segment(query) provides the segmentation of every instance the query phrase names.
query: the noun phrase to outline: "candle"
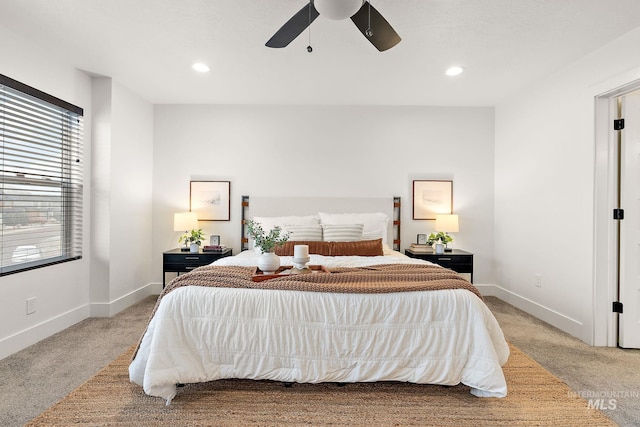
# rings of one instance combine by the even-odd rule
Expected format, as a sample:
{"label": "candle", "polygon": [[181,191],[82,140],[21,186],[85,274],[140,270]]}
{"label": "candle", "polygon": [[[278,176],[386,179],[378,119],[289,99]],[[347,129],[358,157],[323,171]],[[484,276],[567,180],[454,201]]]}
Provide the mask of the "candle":
{"label": "candle", "polygon": [[308,245],[295,245],[294,248],[294,258],[299,259],[305,259],[309,257],[309,249]]}

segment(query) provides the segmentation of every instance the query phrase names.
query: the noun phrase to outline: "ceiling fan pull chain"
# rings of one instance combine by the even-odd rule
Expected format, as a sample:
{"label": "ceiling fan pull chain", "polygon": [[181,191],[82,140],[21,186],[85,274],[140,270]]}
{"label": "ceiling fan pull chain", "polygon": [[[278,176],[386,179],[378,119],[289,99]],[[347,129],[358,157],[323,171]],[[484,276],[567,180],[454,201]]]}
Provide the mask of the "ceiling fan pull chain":
{"label": "ceiling fan pull chain", "polygon": [[309,5],[309,16],[308,35],[308,43],[307,50],[310,54],[313,50],[313,48],[311,46],[311,24],[312,20],[311,15],[312,1],[310,0]]}
{"label": "ceiling fan pull chain", "polygon": [[373,35],[373,31],[371,27],[371,0],[369,0],[368,3],[368,27],[366,31],[366,36],[368,37],[372,37]]}

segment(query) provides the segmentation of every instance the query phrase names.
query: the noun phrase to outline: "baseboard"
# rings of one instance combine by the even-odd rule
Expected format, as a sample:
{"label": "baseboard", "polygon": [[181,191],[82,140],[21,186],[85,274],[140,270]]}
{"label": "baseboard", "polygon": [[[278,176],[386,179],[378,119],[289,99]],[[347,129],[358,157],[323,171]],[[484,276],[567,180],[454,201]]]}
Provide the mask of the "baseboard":
{"label": "baseboard", "polygon": [[496,285],[475,285],[480,291],[483,296],[493,296],[559,329],[579,339],[583,336],[584,330],[584,326],[582,322],[571,318],[529,299]]}
{"label": "baseboard", "polygon": [[162,290],[162,283],[150,283],[115,300],[108,303],[92,303],[83,305],[51,318],[13,335],[0,340],[0,359],[4,358],[28,347],[69,327],[90,317],[109,317],[125,309],[151,295],[158,295]]}
{"label": "baseboard", "polygon": [[90,303],[90,317],[110,317],[151,295],[157,295],[161,293],[162,289],[162,284],[158,283],[149,283],[112,301],[104,303]]}
{"label": "baseboard", "polygon": [[495,296],[495,290],[497,287],[496,285],[488,284],[475,284],[474,282],[474,285],[480,292],[483,296]]}
{"label": "baseboard", "polygon": [[71,326],[89,317],[89,305],[82,305],[38,324],[32,326],[15,334],[0,340],[0,360],[10,355],[26,348]]}

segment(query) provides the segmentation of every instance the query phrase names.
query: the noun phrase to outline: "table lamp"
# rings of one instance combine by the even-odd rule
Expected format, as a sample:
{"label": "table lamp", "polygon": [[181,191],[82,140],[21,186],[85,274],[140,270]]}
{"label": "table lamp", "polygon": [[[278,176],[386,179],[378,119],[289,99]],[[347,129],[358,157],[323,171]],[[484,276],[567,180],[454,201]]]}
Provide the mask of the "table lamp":
{"label": "table lamp", "polygon": [[[436,222],[435,227],[438,232],[443,232],[448,235],[449,232],[459,232],[459,226],[458,215],[454,214],[448,214],[446,215],[436,215]],[[449,252],[452,251],[452,248],[448,247],[448,245],[445,245],[445,251]]]}
{"label": "table lamp", "polygon": [[[181,213],[174,213],[174,231],[184,231],[186,236],[189,232],[189,230],[195,230],[198,226],[198,220],[196,212],[183,212]],[[190,250],[187,239],[185,237],[185,247],[180,250],[184,252]]]}

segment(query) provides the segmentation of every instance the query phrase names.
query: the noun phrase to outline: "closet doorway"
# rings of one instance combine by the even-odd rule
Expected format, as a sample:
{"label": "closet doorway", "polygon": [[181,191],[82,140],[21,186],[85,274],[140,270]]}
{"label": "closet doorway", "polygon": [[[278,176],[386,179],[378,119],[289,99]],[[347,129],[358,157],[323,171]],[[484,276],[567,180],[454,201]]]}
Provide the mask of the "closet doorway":
{"label": "closet doorway", "polygon": [[593,306],[593,344],[629,348],[640,348],[640,79],[596,97],[595,214],[595,256]]}
{"label": "closet doorway", "polygon": [[618,178],[617,188],[620,212],[616,215],[621,218],[616,220],[618,227],[618,257],[619,261],[617,291],[619,304],[611,308],[622,312],[618,314],[618,346],[625,348],[640,348],[640,90],[636,90],[617,98],[617,106],[620,119],[625,121],[616,121],[616,142]]}

